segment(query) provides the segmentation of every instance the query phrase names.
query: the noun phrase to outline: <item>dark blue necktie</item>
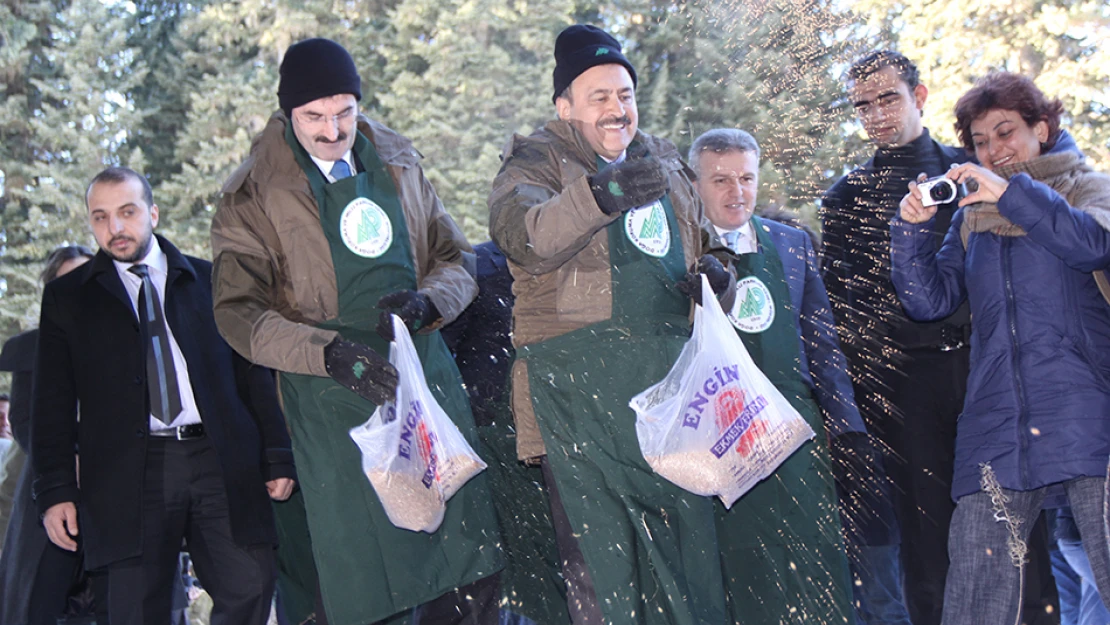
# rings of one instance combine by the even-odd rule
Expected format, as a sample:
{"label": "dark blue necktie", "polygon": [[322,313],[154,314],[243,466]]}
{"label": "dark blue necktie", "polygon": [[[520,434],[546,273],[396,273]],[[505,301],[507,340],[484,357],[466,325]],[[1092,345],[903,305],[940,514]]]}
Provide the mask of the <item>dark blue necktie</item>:
{"label": "dark blue necktie", "polygon": [[331,176],[337,181],[350,176],[351,172],[350,168],[347,162],[341,159],[335,162],[330,172]]}
{"label": "dark blue necktie", "polygon": [[149,275],[149,267],[143,264],[136,264],[129,268],[130,272],[140,277],[142,281],[138,296],[138,314],[144,337],[148,342],[146,353],[147,385],[152,415],[165,424],[171,423],[182,410],[179,388],[169,342],[168,332],[162,313],[162,309],[158,294]]}

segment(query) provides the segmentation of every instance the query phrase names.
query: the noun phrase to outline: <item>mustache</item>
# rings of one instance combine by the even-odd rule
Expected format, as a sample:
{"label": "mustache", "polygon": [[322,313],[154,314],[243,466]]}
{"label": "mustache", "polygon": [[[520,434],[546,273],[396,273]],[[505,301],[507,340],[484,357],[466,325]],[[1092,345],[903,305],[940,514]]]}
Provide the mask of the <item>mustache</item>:
{"label": "mustache", "polygon": [[113,236],[109,241],[108,244],[109,247],[115,243],[119,241],[126,241],[135,242],[134,238],[124,235]]}
{"label": "mustache", "polygon": [[624,115],[617,117],[611,117],[602,119],[597,122],[597,125],[600,126],[608,124],[614,124],[618,123],[626,125],[630,125],[632,121],[628,115]]}
{"label": "mustache", "polygon": [[315,142],[328,144],[341,143],[346,141],[348,137],[348,134],[344,132],[339,132],[337,135],[335,140],[328,139],[328,138],[322,135],[318,135],[313,138]]}

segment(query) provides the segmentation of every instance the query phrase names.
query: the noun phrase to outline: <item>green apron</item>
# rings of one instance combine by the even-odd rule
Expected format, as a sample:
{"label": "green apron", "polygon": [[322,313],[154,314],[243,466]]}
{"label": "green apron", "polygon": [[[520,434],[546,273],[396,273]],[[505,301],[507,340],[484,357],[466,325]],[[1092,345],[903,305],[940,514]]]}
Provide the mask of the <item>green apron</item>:
{"label": "green apron", "polygon": [[[361,454],[347,432],[369,419],[377,406],[328,378],[284,373],[280,383],[286,417],[289,423],[319,583],[329,622],[335,625],[364,625],[394,616],[390,623],[407,623],[410,608],[497,572],[502,566],[498,533],[486,477],[480,473],[450,499],[442,525],[433,535],[396,528],[389,521],[361,466]],[[380,311],[375,307],[379,297],[397,290],[417,288],[407,225],[394,183],[372,145],[360,132],[353,147],[366,171],[329,184],[298,142],[288,125],[285,136],[307,176],[319,208],[321,225],[330,244],[339,295],[338,316],[318,326],[339,331],[346,340],[366,344],[388,357],[388,344],[373,331]],[[438,332],[412,336],[430,389],[473,447],[478,443],[466,393],[453,360]],[[362,199],[360,212],[344,211],[355,198],[368,198],[381,210],[365,209],[368,203]],[[381,234],[392,228],[392,241]],[[347,243],[340,230],[347,227]]]}
{"label": "green apron", "polygon": [[758,217],[751,218],[761,252],[732,256],[739,282],[750,276],[759,279],[770,293],[776,311],[769,327],[758,333],[737,332],[756,364],[817,434],[784,462],[772,475],[745,494],[728,510],[716,500],[716,519],[731,622],[749,625],[777,625],[785,623],[854,623],[847,559],[844,551],[824,424],[810,389],[800,376],[799,343],[789,291],[778,252]]}
{"label": "green apron", "polygon": [[[632,233],[625,234],[630,212],[607,227],[612,279],[612,318],[519,350],[518,357],[526,359],[534,410],[545,444],[549,463],[588,569],[606,622],[621,625],[720,625],[726,621],[720,567],[706,565],[718,554],[711,501],[678,488],[655,474],[641,455],[629,399],[666,375],[689,337],[689,301],[673,286],[686,272],[681,238],[669,198],[663,198]],[[669,248],[663,256],[650,256],[631,242],[636,236],[660,253],[663,228],[669,229]]]}
{"label": "green apron", "polygon": [[298,487],[287,501],[273,502],[279,547],[276,552],[277,583],[282,603],[288,622],[298,625],[314,620],[316,592],[318,577],[313,558],[302,489]]}

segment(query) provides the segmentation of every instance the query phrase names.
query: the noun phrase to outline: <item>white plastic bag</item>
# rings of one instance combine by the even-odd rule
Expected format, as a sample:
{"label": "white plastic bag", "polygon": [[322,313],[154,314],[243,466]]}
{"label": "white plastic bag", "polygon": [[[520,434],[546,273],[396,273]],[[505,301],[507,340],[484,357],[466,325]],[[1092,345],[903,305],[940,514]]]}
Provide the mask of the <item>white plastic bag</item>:
{"label": "white plastic bag", "polygon": [[629,406],[637,413],[637,433],[642,453],[650,466],[663,477],[684,489],[705,496],[718,496],[727,508],[760,481],[767,477],[805,442],[814,436],[813,430],[757,367],[719,305],[704,275],[702,281],[703,302],[696,309],[692,336],[667,376],[632,399]]}
{"label": "white plastic bag", "polygon": [[379,498],[391,522],[399,528],[435,533],[444,518],[447,500],[469,480],[487,467],[470,446],[457,427],[444,412],[429,390],[419,358],[403,321],[395,314],[392,318],[394,334],[389,360],[398,370],[399,382],[395,399],[378,407],[366,423],[350,430],[350,435],[361,450],[363,470]]}

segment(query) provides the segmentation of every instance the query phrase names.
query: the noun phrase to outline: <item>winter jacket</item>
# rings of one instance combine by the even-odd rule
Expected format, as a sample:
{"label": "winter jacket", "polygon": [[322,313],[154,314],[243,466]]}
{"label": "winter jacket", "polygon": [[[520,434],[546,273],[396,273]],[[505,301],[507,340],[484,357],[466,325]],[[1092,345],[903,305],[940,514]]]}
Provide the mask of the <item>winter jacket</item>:
{"label": "winter jacket", "polygon": [[848,376],[848,366],[837,339],[828,297],[817,268],[816,257],[810,236],[801,230],[769,219],[761,220],[762,226],[770,235],[782,263],[784,276],[790,293],[790,306],[794,312],[794,324],[799,337],[799,374],[813,392],[818,405],[822,411],[828,435],[834,437],[850,432],[867,432],[854,400],[852,384]]}
{"label": "winter jacket", "polygon": [[[491,237],[509,260],[515,298],[513,340],[516,347],[533,344],[609,319],[612,313],[611,282],[607,226],[621,216],[601,212],[590,190],[587,177],[597,172],[597,156],[584,136],[565,120],[555,120],[528,137],[514,135],[506,149],[503,166],[495,179],[489,200]],[[703,208],[692,185],[693,174],[670,142],[638,132],[635,140],[645,145],[670,174],[670,195],[681,236],[686,265],[690,266],[709,246],[708,224],[703,227]],[[526,362],[516,361],[512,371],[512,404],[517,426],[519,458],[529,459],[545,454],[529,394]]]}
{"label": "winter jacket", "polygon": [[1065,131],[1050,153],[996,171],[1010,183],[998,202],[997,212],[1027,233],[1023,236],[1004,236],[993,231],[971,232],[965,250],[959,231],[970,206],[957,213],[938,252],[928,224],[910,224],[897,218],[891,222],[893,278],[900,300],[912,318],[932,321],[952,313],[966,297],[972,309],[971,366],[967,395],[958,424],[953,499],[979,491],[981,465],[990,465],[1003,488],[1026,491],[1085,476],[1105,476],[1110,449],[1110,308],[1099,292],[1091,273],[1110,264],[1110,177],[1093,172]]}
{"label": "winter jacket", "polygon": [[[932,139],[927,128],[909,145],[878,149],[872,158],[837,181],[822,197],[820,214],[822,223],[822,276],[832,304],[843,346],[859,377],[869,373],[876,353],[891,353],[938,343],[942,325],[963,326],[969,322],[965,306],[950,318],[931,323],[915,323],[906,317],[898,301],[891,282],[889,261],[890,235],[889,225],[910,182],[923,172],[930,176],[942,175],[951,165],[969,161],[964,149],[944,145]],[[934,224],[938,240],[942,238],[958,206],[953,202],[939,206]],[[893,360],[888,356],[880,359],[884,363]]]}
{"label": "winter jacket", "polygon": [[[280,371],[327,377],[322,350],[338,333],[313,327],[318,323],[338,316],[338,291],[330,247],[320,223],[317,204],[307,178],[285,139],[286,116],[277,111],[252,145],[249,157],[223,186],[221,204],[212,222],[213,286],[216,319],[221,333],[232,347],[252,361]],[[404,211],[420,293],[427,294],[443,318],[423,331],[431,331],[458,316],[477,294],[477,284],[462,266],[462,251],[471,249],[422,172],[419,153],[408,139],[380,124],[360,115],[357,129],[374,145],[396,187]]]}

